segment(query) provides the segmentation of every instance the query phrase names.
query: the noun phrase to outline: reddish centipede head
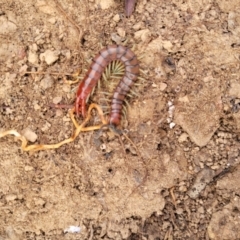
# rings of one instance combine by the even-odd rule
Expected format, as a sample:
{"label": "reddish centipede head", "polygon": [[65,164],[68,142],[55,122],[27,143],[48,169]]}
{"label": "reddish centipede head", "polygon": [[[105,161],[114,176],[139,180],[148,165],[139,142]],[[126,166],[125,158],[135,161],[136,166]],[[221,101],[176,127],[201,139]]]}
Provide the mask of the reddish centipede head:
{"label": "reddish centipede head", "polygon": [[85,100],[78,96],[76,99],[75,106],[75,111],[78,117],[80,114],[84,117],[86,116],[86,104]]}

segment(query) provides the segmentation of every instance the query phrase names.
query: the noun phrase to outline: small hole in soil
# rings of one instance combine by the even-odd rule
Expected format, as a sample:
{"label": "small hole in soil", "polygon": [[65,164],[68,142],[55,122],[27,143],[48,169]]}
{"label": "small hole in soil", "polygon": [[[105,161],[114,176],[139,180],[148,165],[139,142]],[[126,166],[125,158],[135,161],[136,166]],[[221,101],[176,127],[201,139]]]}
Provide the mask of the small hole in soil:
{"label": "small hole in soil", "polygon": [[130,152],[130,150],[129,149],[125,149],[126,154],[129,154]]}
{"label": "small hole in soil", "polygon": [[162,143],[158,143],[157,146],[157,150],[161,150],[162,148]]}

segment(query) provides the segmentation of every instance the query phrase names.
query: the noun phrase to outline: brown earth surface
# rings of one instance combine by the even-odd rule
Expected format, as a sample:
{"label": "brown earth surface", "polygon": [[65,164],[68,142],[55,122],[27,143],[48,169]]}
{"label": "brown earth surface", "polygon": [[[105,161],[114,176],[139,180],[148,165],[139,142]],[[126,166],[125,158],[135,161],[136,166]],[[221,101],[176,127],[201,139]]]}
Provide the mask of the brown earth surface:
{"label": "brown earth surface", "polygon": [[[74,80],[77,72],[80,81],[94,56],[105,46],[113,44],[124,45],[132,49],[140,60],[141,76],[145,81],[139,79],[134,90],[137,96],[128,98],[126,117],[122,121],[120,128],[125,133],[120,135],[108,128],[96,131],[81,132],[75,140],[56,149],[37,151],[23,151],[19,139],[11,135],[0,138],[0,240],[35,239],[145,239],[153,240],[191,239],[240,239],[240,189],[239,185],[240,171],[239,137],[240,125],[240,80],[239,76],[240,58],[240,0],[188,0],[184,1],[138,0],[131,18],[125,18],[123,4],[121,0],[85,0],[81,1],[45,0],[0,0],[0,135],[5,131],[14,129],[28,139],[29,144],[53,144],[69,138],[75,129],[66,109],[49,107],[50,103],[73,104],[78,84],[69,85],[65,80]],[[97,90],[91,97],[90,101],[100,104],[100,93],[113,90],[110,79],[106,85]],[[99,120],[94,110],[89,125],[97,125]]]}

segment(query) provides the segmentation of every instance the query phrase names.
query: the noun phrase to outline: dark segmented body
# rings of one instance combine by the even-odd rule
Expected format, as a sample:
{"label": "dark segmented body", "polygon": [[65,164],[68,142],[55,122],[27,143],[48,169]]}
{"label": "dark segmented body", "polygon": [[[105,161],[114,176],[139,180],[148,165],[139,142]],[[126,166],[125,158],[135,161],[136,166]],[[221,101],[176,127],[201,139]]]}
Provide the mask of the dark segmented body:
{"label": "dark segmented body", "polygon": [[121,112],[124,99],[134,82],[137,78],[139,74],[139,64],[135,54],[129,49],[123,46],[110,45],[101,50],[98,55],[94,58],[92,63],[86,75],[83,80],[80,84],[77,92],[77,96],[75,105],[75,109],[77,114],[81,113],[85,118],[86,112],[86,101],[88,97],[96,85],[106,67],[110,63],[115,60],[120,60],[124,64],[125,68],[125,73],[123,77],[117,86],[113,94],[111,105],[111,110],[109,119],[109,123],[115,125],[119,125],[121,118]]}

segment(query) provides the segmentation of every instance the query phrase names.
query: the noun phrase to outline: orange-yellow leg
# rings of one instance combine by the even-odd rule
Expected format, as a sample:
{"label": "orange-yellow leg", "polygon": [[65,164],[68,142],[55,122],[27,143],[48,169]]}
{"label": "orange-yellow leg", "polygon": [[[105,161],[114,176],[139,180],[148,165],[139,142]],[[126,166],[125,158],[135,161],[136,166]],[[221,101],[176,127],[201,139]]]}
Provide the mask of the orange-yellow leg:
{"label": "orange-yellow leg", "polygon": [[[76,128],[71,137],[60,142],[55,144],[41,144],[31,145],[27,146],[27,141],[25,137],[20,134],[15,130],[10,130],[0,133],[0,138],[1,138],[7,135],[13,135],[17,137],[18,139],[22,141],[21,148],[25,151],[36,151],[50,149],[55,149],[60,147],[63,145],[71,142],[74,141],[79,134],[81,132],[92,131],[100,129],[102,126],[107,124],[107,120],[104,117],[103,112],[100,106],[96,104],[92,103],[89,107],[87,112],[87,116],[86,117],[80,125],[77,122],[74,116],[74,109],[71,109],[69,113],[72,121],[75,127]],[[93,126],[85,127],[89,121],[91,117],[91,112],[94,108],[96,109],[101,120],[102,124],[95,126]]]}

